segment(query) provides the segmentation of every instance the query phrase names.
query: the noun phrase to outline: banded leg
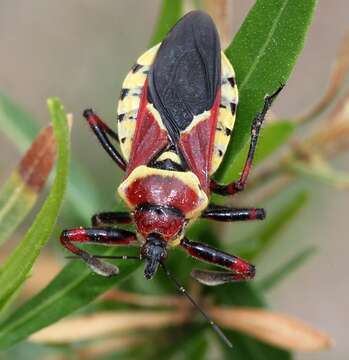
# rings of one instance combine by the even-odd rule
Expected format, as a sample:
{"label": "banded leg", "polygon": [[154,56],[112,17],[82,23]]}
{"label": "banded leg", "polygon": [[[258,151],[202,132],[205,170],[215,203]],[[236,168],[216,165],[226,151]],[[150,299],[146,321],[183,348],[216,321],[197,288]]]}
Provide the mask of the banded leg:
{"label": "banded leg", "polygon": [[264,104],[263,108],[261,112],[257,114],[253,121],[251,129],[251,137],[249,150],[248,154],[240,179],[236,181],[226,185],[222,185],[211,179],[210,187],[212,191],[221,195],[232,195],[236,193],[244,190],[250,170],[251,170],[253,160],[260,132],[261,127],[267,112],[271,106],[274,100],[281,91],[285,85],[281,85],[272,95],[266,96],[264,100]]}
{"label": "banded leg", "polygon": [[181,242],[181,247],[191,256],[195,258],[227,269],[230,272],[201,270],[195,269],[192,271],[191,276],[200,282],[206,285],[213,286],[229,282],[249,280],[254,278],[255,274],[255,266],[238,257],[234,256],[214,248],[202,243],[190,241],[185,237]]}
{"label": "banded leg", "polygon": [[231,208],[222,206],[211,205],[202,213],[201,217],[218,221],[229,222],[235,221],[258,220],[263,220],[266,215],[264,209],[260,208]]}
{"label": "banded leg", "polygon": [[126,163],[121,155],[115,148],[111,143],[107,136],[107,134],[113,138],[118,142],[118,135],[103,122],[91,109],[88,109],[83,112],[83,115],[87,120],[90,127],[93,131],[101,144],[105,150],[109,155],[117,164],[122,170],[126,170]]}
{"label": "banded leg", "polygon": [[123,229],[105,228],[76,228],[74,229],[64,230],[61,235],[60,240],[63,246],[71,252],[84,260],[91,270],[102,276],[111,276],[116,275],[120,272],[117,266],[104,262],[95,257],[86,251],[74,245],[75,242],[82,243],[93,243],[106,246],[125,245],[132,245],[137,243],[136,235],[132,232]]}
{"label": "banded leg", "polygon": [[99,213],[92,216],[91,221],[93,227],[109,226],[113,225],[124,224],[130,224],[134,221],[133,220],[129,212],[101,212],[103,213]]}

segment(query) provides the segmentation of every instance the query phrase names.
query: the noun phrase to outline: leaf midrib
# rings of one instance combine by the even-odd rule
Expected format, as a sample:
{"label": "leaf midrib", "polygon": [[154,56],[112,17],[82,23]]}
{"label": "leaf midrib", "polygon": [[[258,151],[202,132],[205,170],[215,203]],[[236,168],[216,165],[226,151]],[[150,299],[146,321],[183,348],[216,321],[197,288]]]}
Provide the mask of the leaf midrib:
{"label": "leaf midrib", "polygon": [[255,61],[252,64],[248,72],[245,77],[240,86],[240,90],[241,92],[245,85],[249,80],[253,73],[257,67],[260,60],[263,56],[265,52],[265,51],[272,39],[276,29],[279,22],[280,17],[282,16],[283,12],[289,1],[290,0],[286,0],[280,10],[273,23],[272,27],[271,27],[265,42],[258,53],[259,54],[255,57]]}
{"label": "leaf midrib", "polygon": [[[8,332],[13,329],[14,329],[24,323],[29,319],[34,315],[40,311],[40,310],[45,308],[45,307],[50,305],[66,294],[72,289],[82,283],[90,274],[84,274],[84,275],[80,277],[77,281],[73,282],[70,286],[66,287],[61,291],[56,292],[54,296],[51,296],[49,301],[44,302],[41,306],[36,306],[34,310],[27,313],[27,315],[22,317],[19,321],[13,323],[9,326],[6,328],[7,332]],[[0,331],[0,337],[2,336],[6,336],[6,332],[2,331],[1,333]],[[1,344],[1,339],[0,342]]]}

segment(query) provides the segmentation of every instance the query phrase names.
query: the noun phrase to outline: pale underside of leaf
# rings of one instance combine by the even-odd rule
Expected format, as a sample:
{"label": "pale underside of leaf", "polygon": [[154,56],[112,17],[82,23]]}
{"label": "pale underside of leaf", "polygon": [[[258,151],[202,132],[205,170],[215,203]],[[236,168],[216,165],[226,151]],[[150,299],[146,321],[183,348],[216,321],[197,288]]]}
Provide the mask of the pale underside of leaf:
{"label": "pale underside of leaf", "polygon": [[287,350],[305,352],[313,352],[327,350],[332,347],[333,343],[330,337],[326,334],[306,324],[302,321],[286,315],[273,313],[267,310],[255,309],[250,308],[226,309],[216,307],[209,312],[219,325],[236,330],[241,331],[260,340]]}
{"label": "pale underside of leaf", "polygon": [[[314,352],[328,350],[334,344],[329,336],[302,321],[286,315],[273,313],[272,311],[250,308],[224,308],[214,307],[209,309],[209,313],[220,326],[245,333],[262,341],[287,350],[305,352]],[[122,334],[135,331],[154,330],[166,327],[178,326],[194,320],[186,310],[177,311],[160,311],[114,312],[103,312],[90,315],[84,315],[69,319],[65,319],[34,334],[30,337],[30,341],[41,343],[71,343],[98,338],[115,333]]]}
{"label": "pale underside of leaf", "polygon": [[99,337],[108,334],[116,332],[124,333],[128,331],[147,330],[153,330],[169,326],[177,326],[183,324],[186,320],[187,316],[185,312],[167,312],[145,311],[131,312],[127,311],[125,312],[111,313],[109,312],[83,316],[70,319],[65,319],[32,335],[29,339],[34,342],[59,343],[75,342]]}
{"label": "pale underside of leaf", "polygon": [[[76,352],[79,359],[90,360],[88,359],[94,360],[98,357],[115,352],[119,352],[125,350],[127,350],[136,346],[144,343],[148,340],[146,336],[138,335],[132,335],[130,336],[114,337],[106,339],[103,339],[99,341],[95,341],[91,344],[83,347]],[[62,360],[61,358],[56,360]]]}

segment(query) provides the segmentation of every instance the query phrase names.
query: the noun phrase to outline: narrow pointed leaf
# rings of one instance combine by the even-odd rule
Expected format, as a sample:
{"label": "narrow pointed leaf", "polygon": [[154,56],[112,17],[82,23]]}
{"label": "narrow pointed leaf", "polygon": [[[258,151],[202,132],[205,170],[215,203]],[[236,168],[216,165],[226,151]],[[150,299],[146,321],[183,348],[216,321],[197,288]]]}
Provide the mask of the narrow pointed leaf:
{"label": "narrow pointed leaf", "polygon": [[[165,311],[133,311],[132,313],[128,311],[120,311],[118,312],[101,312],[93,314],[79,316],[62,320],[32,335],[29,339],[34,342],[45,343],[72,343],[90,339],[94,339],[102,336],[109,335],[115,332],[124,333],[143,330],[155,330],[161,328],[181,325],[185,322],[187,317],[185,312]],[[89,326],[85,326],[88,322]]]}
{"label": "narrow pointed leaf", "polygon": [[18,289],[25,280],[35,260],[40,253],[41,249],[47,241],[51,233],[56,221],[66,188],[69,162],[69,135],[66,116],[59,101],[55,99],[51,99],[48,103],[57,145],[58,145],[58,155],[56,173],[55,179],[49,195],[24,238],[5,262],[0,269],[0,308],[3,308],[11,297]]}
{"label": "narrow pointed leaf", "polygon": [[[117,277],[105,278],[95,274],[90,271],[84,263],[79,260],[73,260],[65,266],[63,270],[51,281],[49,285],[38,294],[21,306],[0,323],[0,349],[6,348],[26,338],[35,332],[45,327],[54,323],[62,318],[87,305],[108,289],[118,284],[139,267],[140,261],[126,261],[118,263],[120,273]],[[107,255],[136,254],[137,249],[122,249],[109,249],[100,254]]]}
{"label": "narrow pointed leaf", "polygon": [[304,264],[309,258],[313,256],[316,251],[316,247],[309,247],[297,254],[284,264],[263,279],[257,282],[255,285],[259,290],[265,292],[270,290],[276,286],[281,282],[288,276],[293,272],[294,272]]}
{"label": "narrow pointed leaf", "polygon": [[313,352],[328,350],[332,345],[332,340],[328,335],[299,320],[284,314],[277,314],[267,310],[243,307],[239,308],[220,308],[216,307],[209,312],[219,325],[236,330],[257,338],[262,341],[281,348],[292,351]]}
{"label": "narrow pointed leaf", "polygon": [[162,4],[160,12],[158,16],[153,35],[151,36],[150,47],[162,41],[169,31],[175,24],[179,20],[182,15],[182,0],[162,0]]}
{"label": "narrow pointed leaf", "polygon": [[[258,145],[253,162],[253,166],[255,166],[267,158],[271,155],[286,142],[293,133],[296,128],[295,122],[288,121],[284,121],[280,121],[268,124],[262,129],[261,134]],[[246,143],[242,150],[238,153],[229,171],[232,178],[237,179],[242,171],[247,155],[249,147],[249,143]]]}
{"label": "narrow pointed leaf", "polygon": [[[236,331],[232,331],[223,325],[224,332],[234,344],[233,355],[235,360],[292,360],[292,355],[287,351],[276,348],[257,339]],[[266,307],[265,302],[260,292],[256,291],[249,283],[231,283],[223,286],[219,286],[215,289],[216,299],[216,304],[229,306],[233,305],[235,308],[239,306],[259,308]],[[224,355],[227,360],[232,358],[232,354],[231,349],[227,348],[224,344],[220,344]]]}
{"label": "narrow pointed leaf", "polygon": [[254,233],[249,237],[238,242],[234,246],[234,250],[242,257],[250,260],[255,258],[262,254],[264,251],[285,227],[299,212],[304,206],[308,198],[306,192],[301,192],[295,196],[286,204],[285,204],[276,211],[268,215],[263,224],[258,228],[258,232]]}
{"label": "narrow pointed leaf", "polygon": [[[37,122],[32,115],[27,112],[7,97],[0,93],[0,129],[13,143],[22,153],[28,148],[39,131],[39,127]],[[75,215],[83,220],[87,220],[98,207],[98,197],[93,183],[89,178],[88,174],[85,173],[78,163],[73,163],[70,170],[69,183],[67,191],[67,199],[69,208],[73,210]]]}
{"label": "narrow pointed leaf", "polygon": [[139,335],[120,336],[116,336],[103,339],[86,344],[82,344],[82,346],[77,348],[74,355],[79,359],[90,360],[96,360],[119,359],[117,360],[125,359],[122,355],[120,358],[120,353],[126,354],[124,353],[130,349],[138,349],[142,345],[147,342],[147,345],[149,340],[144,334],[137,334]]}
{"label": "narrow pointed leaf", "polygon": [[0,245],[14,232],[17,227],[24,219],[34,205],[45,183],[54,163],[56,152],[56,145],[52,127],[48,127],[41,131],[15,170],[14,170],[4,186],[0,189]]}
{"label": "narrow pointed leaf", "polygon": [[302,161],[293,161],[289,163],[288,168],[297,174],[309,179],[318,181],[329,186],[331,186],[338,189],[345,190],[349,189],[349,174],[348,172],[336,170],[331,167],[324,159],[323,161],[311,163],[306,163]]}
{"label": "narrow pointed leaf", "polygon": [[305,39],[314,11],[316,0],[257,0],[244,21],[239,31],[226,51],[227,56],[235,68],[240,101],[238,106],[237,119],[229,146],[222,165],[217,175],[220,181],[229,181],[233,180],[231,169],[233,161],[248,140],[253,117],[262,109],[263,100],[266,95],[274,92],[281,84],[285,84],[290,75],[299,54],[303,47]]}

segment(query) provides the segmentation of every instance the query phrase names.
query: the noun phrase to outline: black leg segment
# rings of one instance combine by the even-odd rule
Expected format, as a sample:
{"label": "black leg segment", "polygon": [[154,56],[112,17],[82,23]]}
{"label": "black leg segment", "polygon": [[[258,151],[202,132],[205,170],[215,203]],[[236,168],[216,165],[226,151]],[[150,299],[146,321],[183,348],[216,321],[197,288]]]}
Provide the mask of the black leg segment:
{"label": "black leg segment", "polygon": [[107,126],[91,109],[88,109],[83,112],[83,115],[87,120],[90,127],[93,131],[101,144],[105,150],[109,155],[117,164],[122,170],[126,170],[126,163],[121,155],[115,148],[111,143],[107,136],[107,134],[113,138],[118,141],[118,137],[116,133]]}
{"label": "black leg segment", "polygon": [[211,179],[210,187],[212,191],[221,195],[232,195],[236,193],[244,190],[247,180],[249,173],[251,169],[260,131],[263,121],[267,112],[271,106],[274,100],[281,91],[285,85],[281,85],[272,95],[266,96],[264,100],[264,104],[263,108],[261,112],[257,114],[252,124],[250,145],[248,154],[240,179],[232,183],[225,185],[220,185],[215,181]]}
{"label": "black leg segment", "polygon": [[129,212],[101,212],[103,213],[94,214],[96,215],[92,216],[91,221],[93,227],[110,226],[121,224],[130,224],[134,221],[133,220]]}
{"label": "black leg segment", "polygon": [[255,275],[255,267],[239,257],[226,253],[202,243],[190,241],[188,239],[184,238],[181,242],[180,246],[191,256],[195,258],[206,262],[229,270],[229,272],[224,272],[201,270],[194,269],[191,275],[197,280],[203,284],[212,286],[234,281],[241,281],[253,279]]}
{"label": "black leg segment", "polygon": [[86,262],[87,265],[96,273],[103,276],[110,276],[117,275],[119,271],[116,266],[102,261],[85,251],[74,245],[75,242],[82,243],[94,243],[107,246],[124,245],[132,245],[137,244],[137,239],[134,233],[123,229],[103,228],[76,228],[74,229],[64,230],[61,235],[60,240],[63,246],[71,252],[76,255]]}
{"label": "black leg segment", "polygon": [[266,215],[264,209],[260,208],[231,208],[222,206],[211,205],[202,213],[201,217],[217,221],[228,222],[238,221],[259,220],[263,220]]}

